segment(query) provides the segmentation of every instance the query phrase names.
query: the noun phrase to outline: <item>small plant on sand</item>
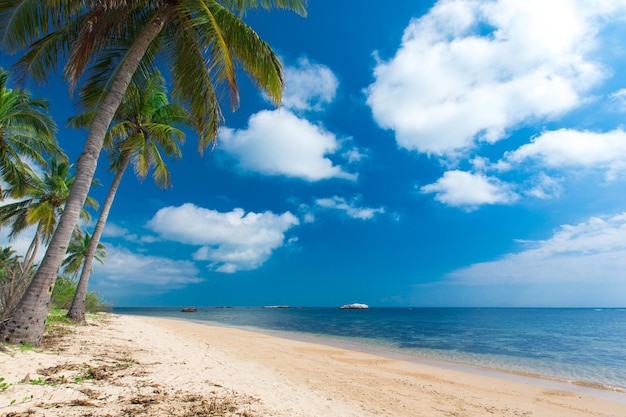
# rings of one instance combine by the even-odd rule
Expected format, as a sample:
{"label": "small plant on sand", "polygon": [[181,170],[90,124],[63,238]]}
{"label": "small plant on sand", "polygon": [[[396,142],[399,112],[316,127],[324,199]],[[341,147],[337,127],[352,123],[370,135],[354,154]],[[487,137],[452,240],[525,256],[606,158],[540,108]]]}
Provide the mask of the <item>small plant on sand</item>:
{"label": "small plant on sand", "polygon": [[53,387],[57,386],[59,384],[57,382],[49,379],[44,379],[40,377],[36,379],[30,379],[29,382],[30,386],[31,385],[50,386]]}
{"label": "small plant on sand", "polygon": [[124,362],[118,363],[115,364],[115,367],[122,367],[126,369],[127,369],[136,364],[135,360],[129,360],[128,362]]}
{"label": "small plant on sand", "polygon": [[12,384],[8,384],[10,383],[5,382],[5,378],[1,377],[0,378],[0,392],[3,392],[7,390],[11,385]]}

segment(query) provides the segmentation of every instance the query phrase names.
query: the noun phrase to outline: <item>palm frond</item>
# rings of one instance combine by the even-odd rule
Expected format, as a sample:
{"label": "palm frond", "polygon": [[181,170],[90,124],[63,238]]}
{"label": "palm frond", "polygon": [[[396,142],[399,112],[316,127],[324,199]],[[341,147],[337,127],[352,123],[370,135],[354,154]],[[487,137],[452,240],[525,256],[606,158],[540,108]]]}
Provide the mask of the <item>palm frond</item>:
{"label": "palm frond", "polygon": [[198,150],[201,154],[207,146],[215,141],[219,127],[223,122],[223,116],[213,81],[209,72],[206,67],[205,59],[199,46],[186,30],[184,26],[180,26],[176,23],[172,23],[168,28],[166,50],[172,63],[172,79],[174,87],[172,93],[176,100],[187,105],[195,126],[194,127],[198,135]]}
{"label": "palm frond", "polygon": [[200,1],[193,2],[181,2],[178,11],[178,18],[186,34],[192,37],[195,49],[205,50],[208,56],[205,64],[216,83],[224,83],[228,86],[231,100],[231,109],[238,108],[239,101],[238,88],[236,78],[236,68],[227,39],[227,35],[221,25],[219,14],[226,13],[235,16],[227,9],[214,2]]}
{"label": "palm frond", "polygon": [[306,16],[306,1],[302,0],[219,0],[219,3],[230,10],[238,13],[243,14],[248,10],[262,8],[270,11],[273,8],[287,9],[293,11],[302,16]]}

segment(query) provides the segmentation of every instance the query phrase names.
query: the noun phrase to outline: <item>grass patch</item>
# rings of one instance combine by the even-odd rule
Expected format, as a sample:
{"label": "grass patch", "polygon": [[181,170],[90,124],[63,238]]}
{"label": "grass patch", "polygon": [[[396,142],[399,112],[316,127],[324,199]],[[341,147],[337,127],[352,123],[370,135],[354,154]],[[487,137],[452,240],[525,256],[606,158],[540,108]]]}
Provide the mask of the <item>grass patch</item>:
{"label": "grass patch", "polygon": [[55,309],[50,310],[47,316],[47,324],[52,325],[62,325],[75,326],[75,323],[68,318],[67,319],[67,315],[68,311],[64,309],[55,308]]}

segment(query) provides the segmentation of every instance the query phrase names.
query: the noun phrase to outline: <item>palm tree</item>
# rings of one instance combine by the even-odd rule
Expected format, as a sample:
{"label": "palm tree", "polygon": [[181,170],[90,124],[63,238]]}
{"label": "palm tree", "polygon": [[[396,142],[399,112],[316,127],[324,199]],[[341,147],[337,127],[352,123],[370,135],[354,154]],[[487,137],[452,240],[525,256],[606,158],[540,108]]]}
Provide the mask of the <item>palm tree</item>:
{"label": "palm tree", "polygon": [[[11,224],[10,238],[15,237],[26,229],[36,225],[35,235],[24,257],[23,263],[25,272],[32,267],[37,254],[40,243],[49,244],[70,194],[70,190],[77,175],[71,172],[73,166],[66,162],[53,159],[50,163],[50,170],[43,173],[41,177],[34,175],[26,182],[30,185],[24,192],[23,199],[19,201],[0,206],[0,224]],[[84,207],[80,214],[81,219],[86,222],[90,221],[90,214]],[[97,202],[89,196],[84,203],[88,207],[97,208]],[[12,193],[11,189],[6,192]]]}
{"label": "palm tree", "polygon": [[[68,246],[67,255],[62,264],[64,271],[76,278],[83,265],[88,254],[88,251],[92,241],[92,236],[88,233],[82,233],[79,228],[78,231],[73,236]],[[95,260],[104,265],[104,259],[107,255],[104,244],[98,243],[93,258]]]}
{"label": "palm tree", "polygon": [[47,104],[45,100],[33,98],[28,91],[8,88],[8,81],[9,73],[0,68],[0,174],[3,180],[11,185],[13,193],[19,196],[27,186],[30,169],[24,160],[30,160],[42,166],[48,167],[44,155],[52,155],[59,156],[63,154],[58,147],[55,139],[56,125],[52,119],[47,113]]}
{"label": "palm tree", "polygon": [[[151,167],[154,167],[153,179],[162,189],[171,186],[170,174],[159,148],[167,155],[176,159],[182,155],[178,144],[183,142],[185,137],[184,133],[172,125],[178,124],[194,127],[191,115],[182,107],[168,102],[165,81],[161,74],[157,73],[146,79],[142,78],[137,82],[131,83],[119,108],[114,119],[114,124],[105,138],[105,147],[110,150],[111,170],[115,172],[115,176],[94,229],[91,245],[87,253],[75,296],[67,316],[75,322],[85,323],[85,304],[89,279],[92,268],[93,258],[106,224],[107,218],[121,180],[128,166],[132,162],[135,172],[141,179],[145,179]],[[69,124],[77,127],[88,127],[96,114],[90,112],[71,119]]]}
{"label": "palm tree", "polygon": [[27,292],[20,302],[13,317],[5,326],[3,338],[10,343],[28,342],[38,345],[43,334],[51,288],[55,280],[81,209],[87,196],[107,130],[135,72],[149,70],[159,50],[170,65],[175,95],[189,106],[201,135],[199,145],[200,151],[214,140],[222,120],[216,87],[227,85],[233,109],[238,103],[236,68],[238,63],[277,105],[281,101],[283,88],[282,69],[278,56],[240,17],[247,9],[281,7],[305,14],[304,0],[62,0],[51,2],[36,0],[1,0],[0,5],[0,40],[5,49],[14,52],[27,46],[27,52],[17,65],[22,74],[29,73],[43,82],[52,67],[56,67],[60,58],[66,58],[64,72],[72,91],[88,66],[92,74],[90,80],[107,86],[106,94],[98,98],[98,110],[92,124],[82,153],[77,164],[77,176],[64,212],[44,258]]}
{"label": "palm tree", "polygon": [[[15,237],[29,227],[36,226],[35,235],[22,261],[18,262],[19,272],[16,267],[12,272],[11,294],[7,295],[8,300],[2,316],[3,322],[16,307],[17,301],[16,296],[23,294],[27,284],[33,272],[34,263],[40,243],[48,244],[49,243],[70,193],[70,189],[75,179],[75,174],[71,173],[72,166],[63,161],[53,159],[50,163],[50,170],[44,173],[42,177],[34,175],[26,181],[28,187],[23,192],[23,199],[0,207],[0,224],[11,224],[10,238]],[[84,208],[79,215],[87,223],[90,219],[89,214]],[[98,205],[93,198],[89,197],[86,200],[86,205],[94,208]],[[12,194],[12,190],[6,190],[7,194]]]}

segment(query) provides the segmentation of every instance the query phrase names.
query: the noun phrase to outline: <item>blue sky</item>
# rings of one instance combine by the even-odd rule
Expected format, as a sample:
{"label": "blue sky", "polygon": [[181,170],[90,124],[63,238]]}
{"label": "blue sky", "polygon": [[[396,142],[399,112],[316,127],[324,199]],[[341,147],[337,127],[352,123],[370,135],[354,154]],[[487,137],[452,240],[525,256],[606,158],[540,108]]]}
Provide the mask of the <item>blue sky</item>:
{"label": "blue sky", "polygon": [[[232,114],[225,103],[225,123],[214,150],[198,156],[194,134],[189,132],[182,160],[169,162],[174,187],[164,191],[128,172],[118,193],[103,240],[109,253],[105,266],[97,265],[89,287],[117,305],[272,305],[335,306],[354,301],[379,306],[626,306],[626,134],[623,121],[626,114],[626,2],[621,0],[485,1],[460,0],[432,2],[397,0],[388,9],[373,1],[311,0],[307,19],[280,11],[251,13],[245,18],[280,55],[285,65],[286,90],[282,108],[274,109],[244,76],[240,77],[241,107]],[[74,112],[62,80],[34,90],[50,100],[59,126]],[[81,151],[86,132],[62,130],[58,139],[74,159]],[[102,201],[111,178],[104,156],[96,173],[103,185],[91,194]],[[4,230],[1,243],[24,248],[31,237],[26,233],[8,244]],[[14,58],[2,57],[1,65],[7,67]]]}

